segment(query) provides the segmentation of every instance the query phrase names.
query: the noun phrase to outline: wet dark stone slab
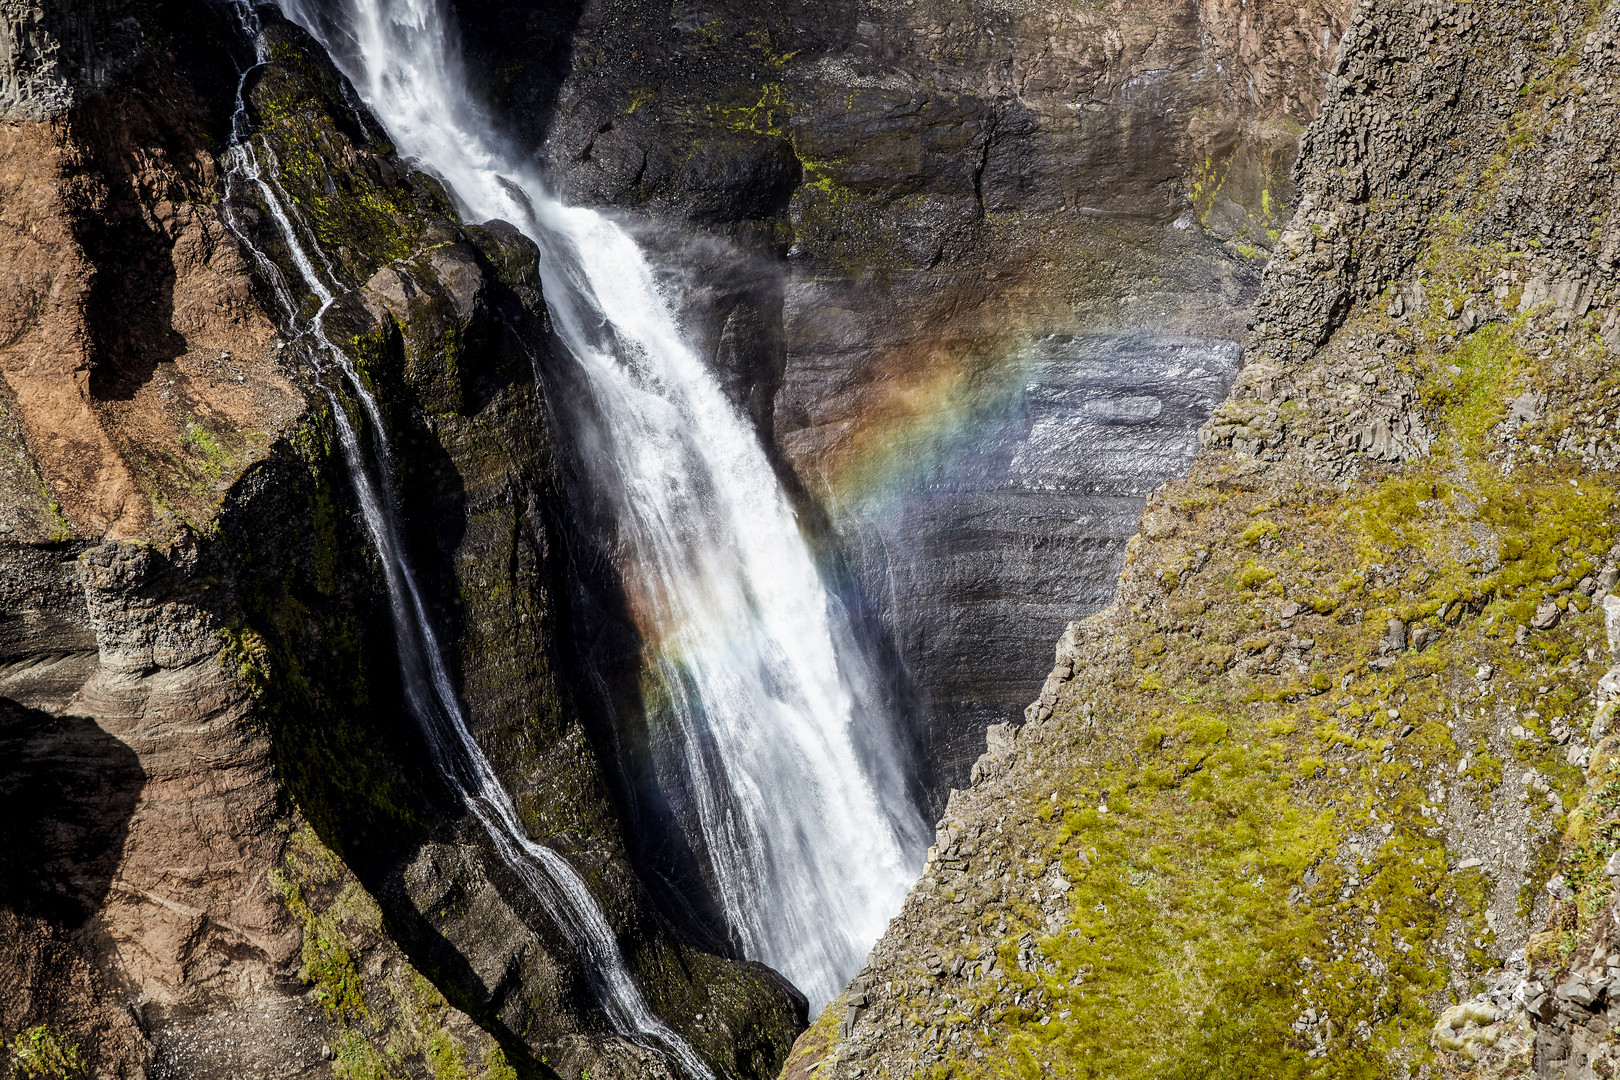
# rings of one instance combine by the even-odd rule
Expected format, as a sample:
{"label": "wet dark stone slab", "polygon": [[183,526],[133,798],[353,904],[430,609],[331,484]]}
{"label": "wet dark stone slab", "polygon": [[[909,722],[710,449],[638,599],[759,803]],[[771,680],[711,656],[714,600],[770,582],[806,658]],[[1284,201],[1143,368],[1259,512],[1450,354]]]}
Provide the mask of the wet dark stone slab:
{"label": "wet dark stone slab", "polygon": [[1224,396],[1239,366],[1240,347],[1229,340],[1138,334],[1043,338],[1032,345],[1011,391],[998,392],[962,431],[917,453],[933,454],[896,487],[869,497],[837,521],[861,586],[915,686],[919,749],[928,766],[931,801],[941,804],[951,786],[964,786],[988,723],[1019,719],[1051,665],[1052,646],[1068,621],[1097,611],[1112,599],[1127,539],[1135,532],[1145,496],[1161,483],[1185,471],[1197,447],[1196,431]]}

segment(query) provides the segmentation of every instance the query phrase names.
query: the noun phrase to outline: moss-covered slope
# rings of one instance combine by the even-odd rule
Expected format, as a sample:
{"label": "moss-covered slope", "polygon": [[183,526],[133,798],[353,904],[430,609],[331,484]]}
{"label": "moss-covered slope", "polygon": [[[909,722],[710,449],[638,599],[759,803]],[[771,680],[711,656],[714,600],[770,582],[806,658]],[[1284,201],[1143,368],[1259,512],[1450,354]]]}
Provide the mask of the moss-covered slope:
{"label": "moss-covered slope", "polygon": [[1451,1075],[1475,1067],[1578,1076],[1605,1032],[1605,990],[1570,1011],[1565,958],[1604,971],[1590,936],[1607,912],[1610,796],[1585,770],[1606,768],[1596,687],[1613,662],[1599,601],[1614,585],[1620,379],[1612,357],[1614,118],[1616,8],[1584,5],[1361,4],[1296,173],[1303,201],[1269,268],[1239,385],[1208,426],[1192,474],[1151,498],[1111,610],[1069,628],[1052,674],[1021,729],[995,729],[971,789],[953,795],[927,873],[850,993],[802,1038],[785,1075],[835,1075],[1191,1077]]}

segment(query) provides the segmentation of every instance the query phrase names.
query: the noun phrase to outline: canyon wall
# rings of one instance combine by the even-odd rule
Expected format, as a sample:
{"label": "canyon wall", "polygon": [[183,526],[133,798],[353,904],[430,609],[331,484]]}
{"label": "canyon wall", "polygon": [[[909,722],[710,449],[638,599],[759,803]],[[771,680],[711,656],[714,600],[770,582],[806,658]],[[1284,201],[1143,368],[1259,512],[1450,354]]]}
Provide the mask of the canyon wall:
{"label": "canyon wall", "polygon": [[1615,382],[1614,87],[1620,9],[1612,6],[1362,2],[1347,30],[1320,115],[1301,141],[1298,212],[1279,239],[1255,308],[1243,374],[1202,432],[1190,475],[1155,490],[1128,547],[1117,600],[1063,633],[1052,669],[1022,728],[994,726],[967,788],[953,793],[924,877],[859,977],[801,1041],[784,1075],[1091,1076],[1613,1076],[1616,702],[1620,641]]}
{"label": "canyon wall", "polygon": [[[1620,8],[1365,0],[1355,7],[862,4],[506,6],[469,0],[457,7],[486,98],[576,200],[622,208],[687,298],[689,326],[773,442],[782,476],[913,703],[921,758],[944,812],[923,878],[854,983],[795,1045],[786,1076],[1610,1076],[1616,861],[1617,542],[1613,118]],[[668,1062],[607,1032],[577,960],[434,771],[403,701],[383,573],[359,519],[333,409],[355,403],[274,316],[273,283],[297,280],[263,197],[220,198],[243,39],[228,10],[177,2],[148,9],[71,5],[6,13],[0,377],[0,1036],[14,1072],[205,1077],[276,1067],[289,1075],[660,1076]],[[729,1074],[772,1075],[804,1022],[802,1001],[767,970],[725,958],[637,840],[619,747],[574,680],[581,540],[540,389],[552,358],[531,248],[507,226],[459,224],[441,186],[402,163],[328,62],[297,29],[273,20],[245,101],[261,147],[341,294],[326,327],[378,399],[398,463],[404,534],[479,738],[535,835],[589,879],[654,1009]]]}
{"label": "canyon wall", "polygon": [[456,5],[486,98],[524,144],[538,147],[570,200],[623,207],[689,298],[688,325],[776,444],[786,481],[804,491],[804,515],[842,554],[830,571],[870,618],[875,643],[904,672],[928,788],[936,805],[966,777],[986,723],[1015,718],[1044,665],[1034,659],[1069,618],[1106,605],[1144,494],[1187,466],[1195,429],[1228,389],[1260,268],[1295,200],[1289,172],[1299,132],[1313,115],[1344,25],[1345,4],[1234,3],[1076,6],[921,0],[905,3],[770,4],[595,2],[544,8],[466,0]]}
{"label": "canyon wall", "polygon": [[[179,3],[117,15],[116,34],[57,8],[24,35],[36,52],[11,62],[19,99],[3,127],[6,345],[0,356],[5,469],[0,486],[0,730],[5,848],[0,867],[0,1055],[26,1075],[393,1075],[666,1075],[665,1059],[612,1034],[598,1013],[580,960],[435,771],[405,704],[381,567],[361,522],[332,410],[356,402],[277,321],[273,289],[298,279],[264,197],[223,171],[239,72],[253,49],[228,7]],[[379,402],[395,460],[405,536],[480,742],[513,793],[526,829],[564,854],[592,884],[651,1004],[711,1060],[737,1075],[771,1075],[803,1021],[803,1001],[772,972],[694,949],[658,912],[631,866],[600,755],[611,734],[583,726],[558,668],[560,491],[538,376],[550,358],[533,248],[508,226],[462,227],[437,183],[402,164],[328,61],[301,31],[273,19],[244,95],[257,153],[339,293],[325,324]],[[71,26],[122,60],[122,69],[68,62]]]}

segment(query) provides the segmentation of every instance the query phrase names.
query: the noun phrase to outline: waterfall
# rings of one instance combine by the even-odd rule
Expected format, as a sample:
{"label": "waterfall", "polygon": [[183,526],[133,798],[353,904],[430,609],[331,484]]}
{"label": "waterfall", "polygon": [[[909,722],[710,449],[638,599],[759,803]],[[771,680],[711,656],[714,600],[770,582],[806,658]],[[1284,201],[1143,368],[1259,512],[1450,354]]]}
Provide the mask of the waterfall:
{"label": "waterfall", "polygon": [[[314,236],[279,189],[268,147],[255,146],[247,119],[245,88],[253,69],[266,61],[253,9],[244,2],[235,5],[243,30],[256,47],[255,64],[240,75],[225,168],[224,218],[274,294],[284,323],[310,364],[331,406],[343,459],[383,570],[407,706],[423,730],[433,762],[489,836],[499,857],[518,876],[581,955],[586,974],[613,1028],[623,1036],[673,1057],[691,1077],[713,1080],[713,1074],[685,1042],[651,1011],[633,980],[609,924],[582,878],[561,855],[529,839],[510,797],[471,734],[396,525],[392,455],[377,403],[345,356],[327,337],[323,321],[335,299],[336,283]],[[314,315],[301,319],[294,293],[275,264],[253,244],[236,210],[242,187],[251,188],[273,220],[306,292],[320,302]],[[338,392],[324,379],[335,367],[369,419],[373,460],[369,459]]]}
{"label": "waterfall", "polygon": [[690,818],[730,929],[746,955],[783,971],[820,1008],[860,966],[919,871],[928,830],[910,800],[907,767],[879,681],[861,651],[850,618],[824,581],[757,433],[692,348],[645,255],[624,228],[597,211],[561,204],[498,134],[470,94],[442,0],[344,0],[341,12],[319,8],[317,0],[280,0],[286,13],[320,39],[385,127],[401,153],[442,178],[468,220],[506,219],[538,244],[543,287],[555,328],[590,398],[591,431],[577,432],[590,482],[614,503],[620,576],[645,647],[642,680],[647,718],[666,736],[691,804]]}

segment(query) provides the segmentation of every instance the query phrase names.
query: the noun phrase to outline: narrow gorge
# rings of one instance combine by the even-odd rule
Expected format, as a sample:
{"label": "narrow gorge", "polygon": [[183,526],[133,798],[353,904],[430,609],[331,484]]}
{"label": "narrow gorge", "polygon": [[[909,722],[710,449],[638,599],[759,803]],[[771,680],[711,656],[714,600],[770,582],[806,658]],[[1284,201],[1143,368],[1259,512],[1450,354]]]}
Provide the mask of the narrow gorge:
{"label": "narrow gorge", "polygon": [[1612,1077],[1620,1067],[1620,608],[1617,156],[1620,5],[1433,0],[1064,4],[1039,0],[556,0],[59,0],[0,8],[0,1034],[0,1075],[13,1078],[331,1078]]}

